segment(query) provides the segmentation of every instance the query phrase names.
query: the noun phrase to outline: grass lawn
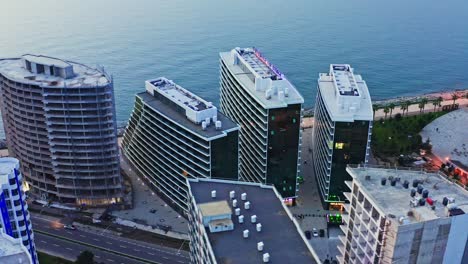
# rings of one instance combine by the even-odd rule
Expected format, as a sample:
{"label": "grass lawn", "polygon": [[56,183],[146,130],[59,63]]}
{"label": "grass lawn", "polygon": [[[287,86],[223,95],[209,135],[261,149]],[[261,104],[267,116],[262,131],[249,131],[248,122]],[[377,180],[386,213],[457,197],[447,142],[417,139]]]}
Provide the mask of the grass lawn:
{"label": "grass lawn", "polygon": [[46,254],[47,253],[39,252],[38,250],[37,254],[38,254],[39,263],[44,264],[72,264],[75,263],[68,260],[62,258]]}
{"label": "grass lawn", "polygon": [[384,120],[375,121],[373,126],[371,146],[375,154],[380,157],[391,156],[397,156],[401,154],[409,154],[413,152],[418,153],[422,142],[421,136],[419,134],[424,127],[435,119],[443,115],[448,112],[438,112],[432,113],[433,112],[412,116],[399,116],[395,115],[395,117]]}

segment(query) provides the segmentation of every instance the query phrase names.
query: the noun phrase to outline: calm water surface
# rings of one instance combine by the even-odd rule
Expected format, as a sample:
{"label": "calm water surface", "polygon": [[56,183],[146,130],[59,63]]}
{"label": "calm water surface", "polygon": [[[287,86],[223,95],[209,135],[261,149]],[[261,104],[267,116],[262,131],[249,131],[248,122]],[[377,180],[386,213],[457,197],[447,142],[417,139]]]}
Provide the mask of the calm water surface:
{"label": "calm water surface", "polygon": [[408,1],[404,0],[381,1],[377,0],[287,0],[241,0],[231,1],[209,0],[150,0],[118,1],[104,0],[32,1],[20,0],[10,1],[2,0],[2,14],[0,18],[0,57],[18,56],[25,53],[43,54],[77,61],[91,65],[102,64],[114,77],[118,119],[120,124],[128,120],[134,101],[134,94],[144,90],[144,80],[160,76],[166,76],[203,97],[217,104],[219,91],[218,76],[218,53],[235,47],[256,46],[275,64],[302,93],[308,106],[313,106],[318,73],[328,71],[329,63],[350,63],[367,81],[373,99],[425,93],[435,91],[468,87],[468,0],[429,1],[417,0]]}

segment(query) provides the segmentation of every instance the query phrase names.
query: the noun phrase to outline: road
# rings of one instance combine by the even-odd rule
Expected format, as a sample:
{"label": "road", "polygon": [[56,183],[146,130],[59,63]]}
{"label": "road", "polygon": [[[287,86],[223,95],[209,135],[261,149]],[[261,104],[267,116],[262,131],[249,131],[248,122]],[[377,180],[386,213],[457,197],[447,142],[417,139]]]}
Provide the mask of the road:
{"label": "road", "polygon": [[[67,239],[118,252],[133,257],[156,263],[166,264],[181,263],[189,263],[189,254],[185,251],[179,250],[148,243],[120,237],[107,233],[78,229],[76,230],[70,230],[64,229],[60,219],[46,216],[31,214],[31,220],[33,224],[33,230],[35,230],[35,241],[39,250],[44,249],[44,251],[61,256],[75,258],[83,249],[90,249],[91,247],[65,240]],[[114,264],[117,263],[145,263],[96,248],[92,248],[92,252],[96,255],[96,261],[101,262]],[[55,238],[49,235],[61,236],[66,239]],[[39,233],[44,231],[48,235]]]}

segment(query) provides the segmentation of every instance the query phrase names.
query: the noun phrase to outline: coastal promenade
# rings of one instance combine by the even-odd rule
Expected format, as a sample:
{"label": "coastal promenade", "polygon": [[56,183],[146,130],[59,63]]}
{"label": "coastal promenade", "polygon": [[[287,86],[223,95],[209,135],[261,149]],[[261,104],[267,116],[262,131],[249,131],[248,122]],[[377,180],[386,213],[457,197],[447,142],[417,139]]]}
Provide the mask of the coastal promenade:
{"label": "coastal promenade", "polygon": [[[459,98],[454,102],[459,105],[459,109],[463,107],[468,106],[468,98],[465,97],[468,92],[468,90],[464,90],[462,91],[442,93],[437,93],[420,96],[404,98],[391,99],[380,101],[374,102],[382,107],[375,112],[374,121],[385,117],[384,106],[394,103],[396,105],[392,112],[391,117],[399,113],[403,115],[403,111],[400,106],[402,102],[407,101],[415,102],[409,106],[407,111],[405,111],[405,115],[415,115],[423,112],[426,113],[430,112],[434,112],[434,106],[431,101],[439,97],[444,98],[440,105],[440,107],[436,107],[435,111],[440,111],[443,106],[452,105],[453,103],[452,94],[456,93]],[[424,111],[421,112],[419,106],[419,102],[422,98],[426,98],[430,101],[425,105]],[[390,113],[388,113],[386,117],[390,117]]]}

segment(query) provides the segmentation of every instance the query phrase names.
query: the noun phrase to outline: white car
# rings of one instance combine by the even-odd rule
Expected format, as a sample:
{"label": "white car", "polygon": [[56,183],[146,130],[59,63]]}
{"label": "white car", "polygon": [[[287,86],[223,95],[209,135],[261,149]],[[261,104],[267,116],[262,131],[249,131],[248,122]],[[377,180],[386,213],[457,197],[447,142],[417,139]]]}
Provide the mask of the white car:
{"label": "white car", "polygon": [[313,228],[312,233],[313,233],[313,237],[318,237],[318,232],[316,228]]}

